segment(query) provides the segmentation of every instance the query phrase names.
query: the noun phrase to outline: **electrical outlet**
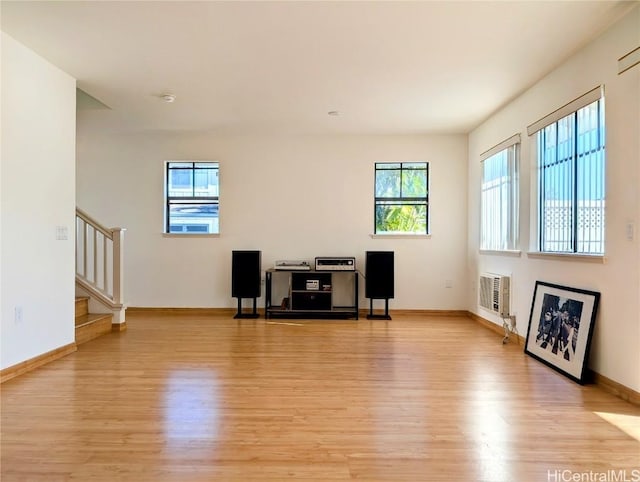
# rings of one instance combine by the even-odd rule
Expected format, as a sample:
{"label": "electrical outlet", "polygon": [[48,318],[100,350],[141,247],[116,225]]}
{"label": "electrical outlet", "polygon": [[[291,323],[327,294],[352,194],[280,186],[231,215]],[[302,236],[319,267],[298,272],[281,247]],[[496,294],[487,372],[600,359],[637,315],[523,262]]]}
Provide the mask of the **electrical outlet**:
{"label": "electrical outlet", "polygon": [[635,224],[632,222],[628,222],[626,225],[626,236],[627,240],[632,241],[634,240],[635,234]]}
{"label": "electrical outlet", "polygon": [[445,281],[445,288],[452,288],[453,284],[453,281],[448,279],[446,280]]}
{"label": "electrical outlet", "polygon": [[14,312],[14,322],[17,323],[21,323],[23,320],[23,308],[20,306],[16,306]]}

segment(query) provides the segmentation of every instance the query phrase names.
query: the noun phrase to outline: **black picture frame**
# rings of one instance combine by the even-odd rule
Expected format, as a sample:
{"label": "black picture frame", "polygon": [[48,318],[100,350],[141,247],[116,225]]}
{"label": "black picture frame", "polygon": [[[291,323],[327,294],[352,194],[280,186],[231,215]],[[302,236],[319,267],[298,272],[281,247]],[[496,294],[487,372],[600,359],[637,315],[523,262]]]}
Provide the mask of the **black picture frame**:
{"label": "black picture frame", "polygon": [[558,285],[541,281],[536,281],[532,302],[525,347],[525,353],[580,384],[584,384],[586,380],[588,359],[600,296],[599,292]]}

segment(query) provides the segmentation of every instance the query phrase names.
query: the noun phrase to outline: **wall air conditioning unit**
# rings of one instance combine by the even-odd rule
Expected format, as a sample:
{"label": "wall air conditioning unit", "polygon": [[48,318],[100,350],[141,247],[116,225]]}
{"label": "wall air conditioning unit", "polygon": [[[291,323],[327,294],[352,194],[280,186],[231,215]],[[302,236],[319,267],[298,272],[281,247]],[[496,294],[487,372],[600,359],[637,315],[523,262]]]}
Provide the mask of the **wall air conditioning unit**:
{"label": "wall air conditioning unit", "polygon": [[504,318],[509,316],[510,312],[510,277],[491,273],[481,273],[479,280],[479,305],[483,308],[499,315]]}

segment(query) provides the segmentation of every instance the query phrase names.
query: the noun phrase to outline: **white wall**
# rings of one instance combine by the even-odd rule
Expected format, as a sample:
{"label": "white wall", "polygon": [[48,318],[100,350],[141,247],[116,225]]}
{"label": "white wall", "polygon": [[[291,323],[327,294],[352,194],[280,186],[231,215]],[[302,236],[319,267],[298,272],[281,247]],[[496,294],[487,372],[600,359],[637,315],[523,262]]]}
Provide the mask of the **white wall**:
{"label": "white wall", "polygon": [[[75,80],[2,32],[1,59],[2,76],[1,97],[2,132],[0,189],[1,249],[1,344],[0,367],[5,368],[68,344],[74,342],[74,246],[73,242],[75,199]],[[56,226],[68,227],[69,240],[56,240]],[[16,306],[22,308],[22,322],[14,322]]]}
{"label": "white wall", "polygon": [[[230,295],[230,266],[232,249],[261,249],[264,269],[282,258],[312,258],[318,255],[355,255],[362,270],[365,250],[390,249],[396,251],[396,298],[390,306],[397,309],[467,309],[489,318],[477,305],[477,274],[485,270],[513,275],[512,303],[520,333],[526,334],[530,305],[536,279],[601,291],[602,297],[590,364],[597,372],[640,392],[640,242],[626,239],[626,223],[638,224],[640,201],[638,194],[640,147],[640,67],[618,76],[616,59],[638,46],[640,11],[638,7],[621,22],[477,128],[467,136],[270,136],[218,137],[202,133],[114,133],[101,130],[99,119],[107,111],[84,112],[78,124],[77,204],[106,225],[126,227],[125,294],[129,306],[180,307],[231,307],[236,304]],[[1,260],[2,368],[73,341],[73,243],[55,240],[55,225],[73,227],[74,185],[74,81],[3,34],[2,71]],[[606,86],[607,138],[607,262],[602,264],[529,258],[526,253],[532,246],[530,231],[532,157],[525,126],[599,84]],[[521,257],[478,255],[479,153],[517,132],[523,133],[521,196]],[[217,160],[221,163],[221,235],[217,238],[179,238],[162,236],[163,161],[169,159]],[[424,161],[431,162],[431,237],[427,239],[372,239],[374,161]],[[14,307],[23,306],[24,322],[14,324]],[[453,281],[453,288],[444,288],[447,278]]]}
{"label": "white wall", "polygon": [[[479,272],[487,271],[513,275],[512,311],[517,314],[517,326],[520,333],[526,335],[532,295],[536,280],[593,290],[601,292],[601,301],[591,353],[590,367],[603,375],[640,392],[640,250],[637,230],[635,240],[626,238],[626,223],[634,223],[638,227],[640,201],[638,197],[640,150],[640,65],[618,76],[617,59],[640,45],[640,8],[636,8],[621,21],[471,133],[469,137],[469,232],[468,255],[470,265],[468,299],[470,310],[487,318],[491,316],[477,306],[477,277]],[[526,126],[600,84],[605,84],[607,152],[606,264],[550,259],[532,259],[525,253],[535,248],[534,231],[531,213],[535,208],[536,190],[532,183],[535,160],[531,151],[536,137],[527,137]],[[521,257],[479,255],[479,219],[480,153],[518,132],[522,133],[521,182]]]}
{"label": "white wall", "polygon": [[[205,134],[118,134],[101,132],[98,120],[102,113],[94,111],[79,116],[77,179],[78,206],[108,226],[125,226],[125,295],[128,306],[163,307],[234,307],[236,302],[230,294],[231,251],[235,249],[258,249],[262,251],[263,269],[271,267],[276,259],[312,259],[316,256],[356,256],[358,267],[364,271],[364,255],[366,250],[394,250],[396,265],[396,298],[389,303],[392,309],[464,309],[466,280],[466,136],[357,136],[341,137],[267,136],[217,137]],[[430,239],[372,239],[374,168],[375,161],[429,161],[431,168],[431,229],[433,234]],[[163,161],[174,159],[220,161],[221,195],[220,222],[220,238],[187,238],[163,237]],[[453,288],[445,288],[445,278],[453,281]]]}

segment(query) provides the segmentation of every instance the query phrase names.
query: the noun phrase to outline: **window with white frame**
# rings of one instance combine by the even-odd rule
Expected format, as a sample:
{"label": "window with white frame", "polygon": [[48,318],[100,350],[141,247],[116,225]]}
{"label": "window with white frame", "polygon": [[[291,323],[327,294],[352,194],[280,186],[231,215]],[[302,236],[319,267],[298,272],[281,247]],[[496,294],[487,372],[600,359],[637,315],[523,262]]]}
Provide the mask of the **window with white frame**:
{"label": "window with white frame", "polygon": [[374,234],[418,234],[427,235],[428,229],[428,162],[408,162],[388,163],[375,163]]}
{"label": "window with white frame", "polygon": [[517,250],[519,235],[519,167],[520,135],[518,134],[508,139],[481,155],[482,172],[481,191],[481,199],[480,250]]}
{"label": "window with white frame", "polygon": [[165,223],[164,232],[172,234],[219,234],[219,164],[215,162],[169,161],[166,163],[165,184]]}
{"label": "window with white frame", "polygon": [[587,254],[600,255],[605,253],[605,131],[604,100],[600,86],[529,127],[529,134],[536,133],[537,139],[538,193],[538,249],[542,252]]}

